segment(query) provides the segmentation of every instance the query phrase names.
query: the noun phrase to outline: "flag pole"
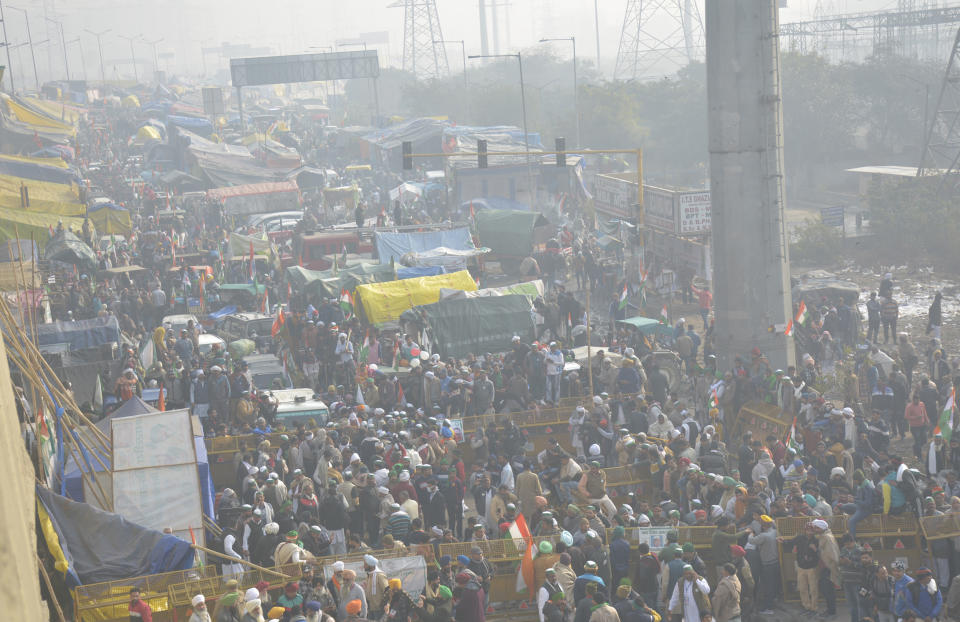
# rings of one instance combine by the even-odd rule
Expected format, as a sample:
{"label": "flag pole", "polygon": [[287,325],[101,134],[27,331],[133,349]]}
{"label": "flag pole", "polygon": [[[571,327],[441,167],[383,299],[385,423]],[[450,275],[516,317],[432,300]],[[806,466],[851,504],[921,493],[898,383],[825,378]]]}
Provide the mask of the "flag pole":
{"label": "flag pole", "polygon": [[589,392],[591,399],[594,394],[594,389],[592,369],[591,327],[591,308],[590,297],[591,283],[588,282],[586,290],[586,325],[587,347],[587,364]]}

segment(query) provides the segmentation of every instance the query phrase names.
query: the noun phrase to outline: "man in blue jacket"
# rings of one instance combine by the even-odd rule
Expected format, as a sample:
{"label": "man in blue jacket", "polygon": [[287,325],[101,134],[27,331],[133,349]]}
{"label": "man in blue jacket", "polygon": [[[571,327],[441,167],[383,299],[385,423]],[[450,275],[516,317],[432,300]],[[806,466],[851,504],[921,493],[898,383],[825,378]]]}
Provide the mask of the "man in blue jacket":
{"label": "man in blue jacket", "polygon": [[943,605],[943,598],[932,575],[932,571],[926,567],[922,567],[915,572],[916,580],[908,584],[903,593],[903,612],[913,611],[919,621],[930,622],[939,616]]}
{"label": "man in blue jacket", "polygon": [[890,564],[891,574],[894,580],[894,585],[890,610],[894,611],[897,618],[902,617],[905,607],[905,599],[904,592],[907,585],[913,582],[913,578],[906,574],[906,567],[903,561],[895,560]]}

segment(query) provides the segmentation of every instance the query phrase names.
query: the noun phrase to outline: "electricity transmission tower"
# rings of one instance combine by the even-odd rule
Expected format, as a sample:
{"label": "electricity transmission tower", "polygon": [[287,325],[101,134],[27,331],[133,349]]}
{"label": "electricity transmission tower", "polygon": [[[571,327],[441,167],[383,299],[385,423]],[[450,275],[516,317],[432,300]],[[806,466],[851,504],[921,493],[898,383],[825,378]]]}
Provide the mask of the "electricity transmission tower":
{"label": "electricity transmission tower", "polygon": [[448,60],[443,43],[437,43],[443,39],[435,0],[398,0],[390,5],[390,8],[404,8],[404,28],[403,69],[413,74],[418,79],[435,79],[449,74]]}
{"label": "electricity transmission tower", "polygon": [[958,29],[951,53],[936,102],[936,106],[929,120],[917,176],[941,176],[940,190],[948,178],[956,179],[960,160],[960,29]]}
{"label": "electricity transmission tower", "polygon": [[671,73],[687,65],[690,61],[702,58],[704,51],[704,31],[701,13],[697,0],[627,0],[614,74],[615,79],[627,80],[644,78]]}

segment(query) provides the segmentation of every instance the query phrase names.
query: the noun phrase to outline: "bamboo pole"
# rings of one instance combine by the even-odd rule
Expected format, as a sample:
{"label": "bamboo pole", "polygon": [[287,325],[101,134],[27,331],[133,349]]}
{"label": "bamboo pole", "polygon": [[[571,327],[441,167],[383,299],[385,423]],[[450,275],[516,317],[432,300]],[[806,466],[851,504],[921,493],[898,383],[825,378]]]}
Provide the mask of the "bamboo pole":
{"label": "bamboo pole", "polygon": [[[71,397],[67,394],[58,377],[36,347],[32,342],[22,340],[23,331],[18,331],[15,321],[5,300],[0,299],[0,319],[6,322],[8,329],[7,337],[9,342],[16,345],[27,367],[33,366],[37,370],[43,370],[48,380],[44,385],[51,393],[55,393],[62,403],[66,413],[72,410],[74,415],[91,428],[94,435],[102,441],[104,450],[109,451],[111,442],[82,412]],[[24,343],[10,337],[15,335]],[[39,371],[36,374],[39,379]]]}
{"label": "bamboo pole", "polygon": [[241,558],[236,558],[220,553],[199,545],[193,543],[192,547],[197,550],[207,553],[209,555],[227,560],[232,563],[239,563],[284,579],[289,579],[291,577],[277,571],[254,564]]}
{"label": "bamboo pole", "polygon": [[57,598],[51,581],[46,569],[42,561],[37,554],[37,559],[40,572],[48,591],[51,600],[58,615],[60,622],[66,622],[66,618]]}

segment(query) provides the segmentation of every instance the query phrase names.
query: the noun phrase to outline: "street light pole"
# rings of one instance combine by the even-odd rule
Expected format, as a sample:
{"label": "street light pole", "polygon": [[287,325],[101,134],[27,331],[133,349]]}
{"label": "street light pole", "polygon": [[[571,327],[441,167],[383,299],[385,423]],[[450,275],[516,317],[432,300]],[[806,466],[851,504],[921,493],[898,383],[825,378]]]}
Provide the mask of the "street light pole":
{"label": "street light pole", "polygon": [[165,39],[162,37],[155,40],[150,40],[143,38],[142,40],[153,47],[154,59],[154,63],[155,73],[159,71],[159,63],[157,49],[157,44],[163,41]]}
{"label": "street light pole", "polygon": [[[368,79],[368,93],[372,85],[375,112],[375,116],[373,125],[376,127],[380,127],[380,109],[377,78]],[[367,43],[364,39],[363,41],[355,41],[338,43],[337,46],[342,47],[355,46],[362,45],[364,51],[367,51]]]}
{"label": "street light pole", "polygon": [[574,36],[561,38],[546,38],[540,39],[540,43],[555,41],[571,41],[573,52],[573,79],[574,101],[576,124],[576,144],[577,148],[581,148],[581,121],[579,104],[577,70],[576,42]]}
{"label": "street light pole", "polygon": [[594,0],[595,26],[596,49],[597,63],[597,72],[601,71],[600,64],[600,48],[599,25],[598,0]]}
{"label": "street light pole", "polygon": [[45,16],[46,20],[57,25],[59,30],[64,59],[66,78],[69,82],[70,76],[69,65],[63,26],[62,22]]}
{"label": "street light pole", "polygon": [[0,22],[2,22],[2,26],[4,41],[4,47],[6,47],[7,65],[7,72],[10,82],[10,88],[11,94],[15,92],[10,49],[10,43],[7,35],[6,22],[3,12],[3,5],[1,0],[0,2]]}
{"label": "street light pole", "polygon": [[530,163],[529,134],[527,124],[526,106],[524,81],[522,65],[522,56],[520,52],[509,54],[501,54],[471,55],[467,57],[471,59],[496,58],[515,58],[518,60],[521,97],[522,118],[524,139],[525,156],[530,187],[529,190],[531,209],[533,206],[533,199],[534,195],[533,178]]}
{"label": "street light pole", "polygon": [[84,81],[88,80],[87,79],[87,75],[85,62],[85,58],[82,45],[81,39],[79,36],[71,40],[67,43],[77,43],[80,51],[81,65],[82,69],[82,73]]}
{"label": "street light pole", "polygon": [[133,68],[135,83],[139,83],[139,79],[137,70],[135,52],[133,42],[138,39],[142,36],[140,35],[133,37],[122,35],[118,35],[119,37],[128,41],[130,46],[132,65],[133,63]]}
{"label": "street light pole", "polygon": [[110,32],[110,29],[107,29],[99,33],[88,29],[84,30],[96,37],[98,45],[99,58],[101,77],[102,83],[105,84],[105,74],[103,61],[102,46],[101,37],[106,33]]}
{"label": "street light pole", "polygon": [[32,38],[32,34],[30,26],[28,10],[9,5],[6,7],[23,13],[25,18],[26,28],[28,36],[28,41],[30,48],[31,58],[35,80],[35,84],[38,94],[40,90],[37,67],[35,56],[34,45]]}
{"label": "street light pole", "polygon": [[465,40],[435,40],[434,43],[447,44],[458,44],[461,46],[463,66],[463,78],[465,90],[467,87],[467,70],[465,48]]}

